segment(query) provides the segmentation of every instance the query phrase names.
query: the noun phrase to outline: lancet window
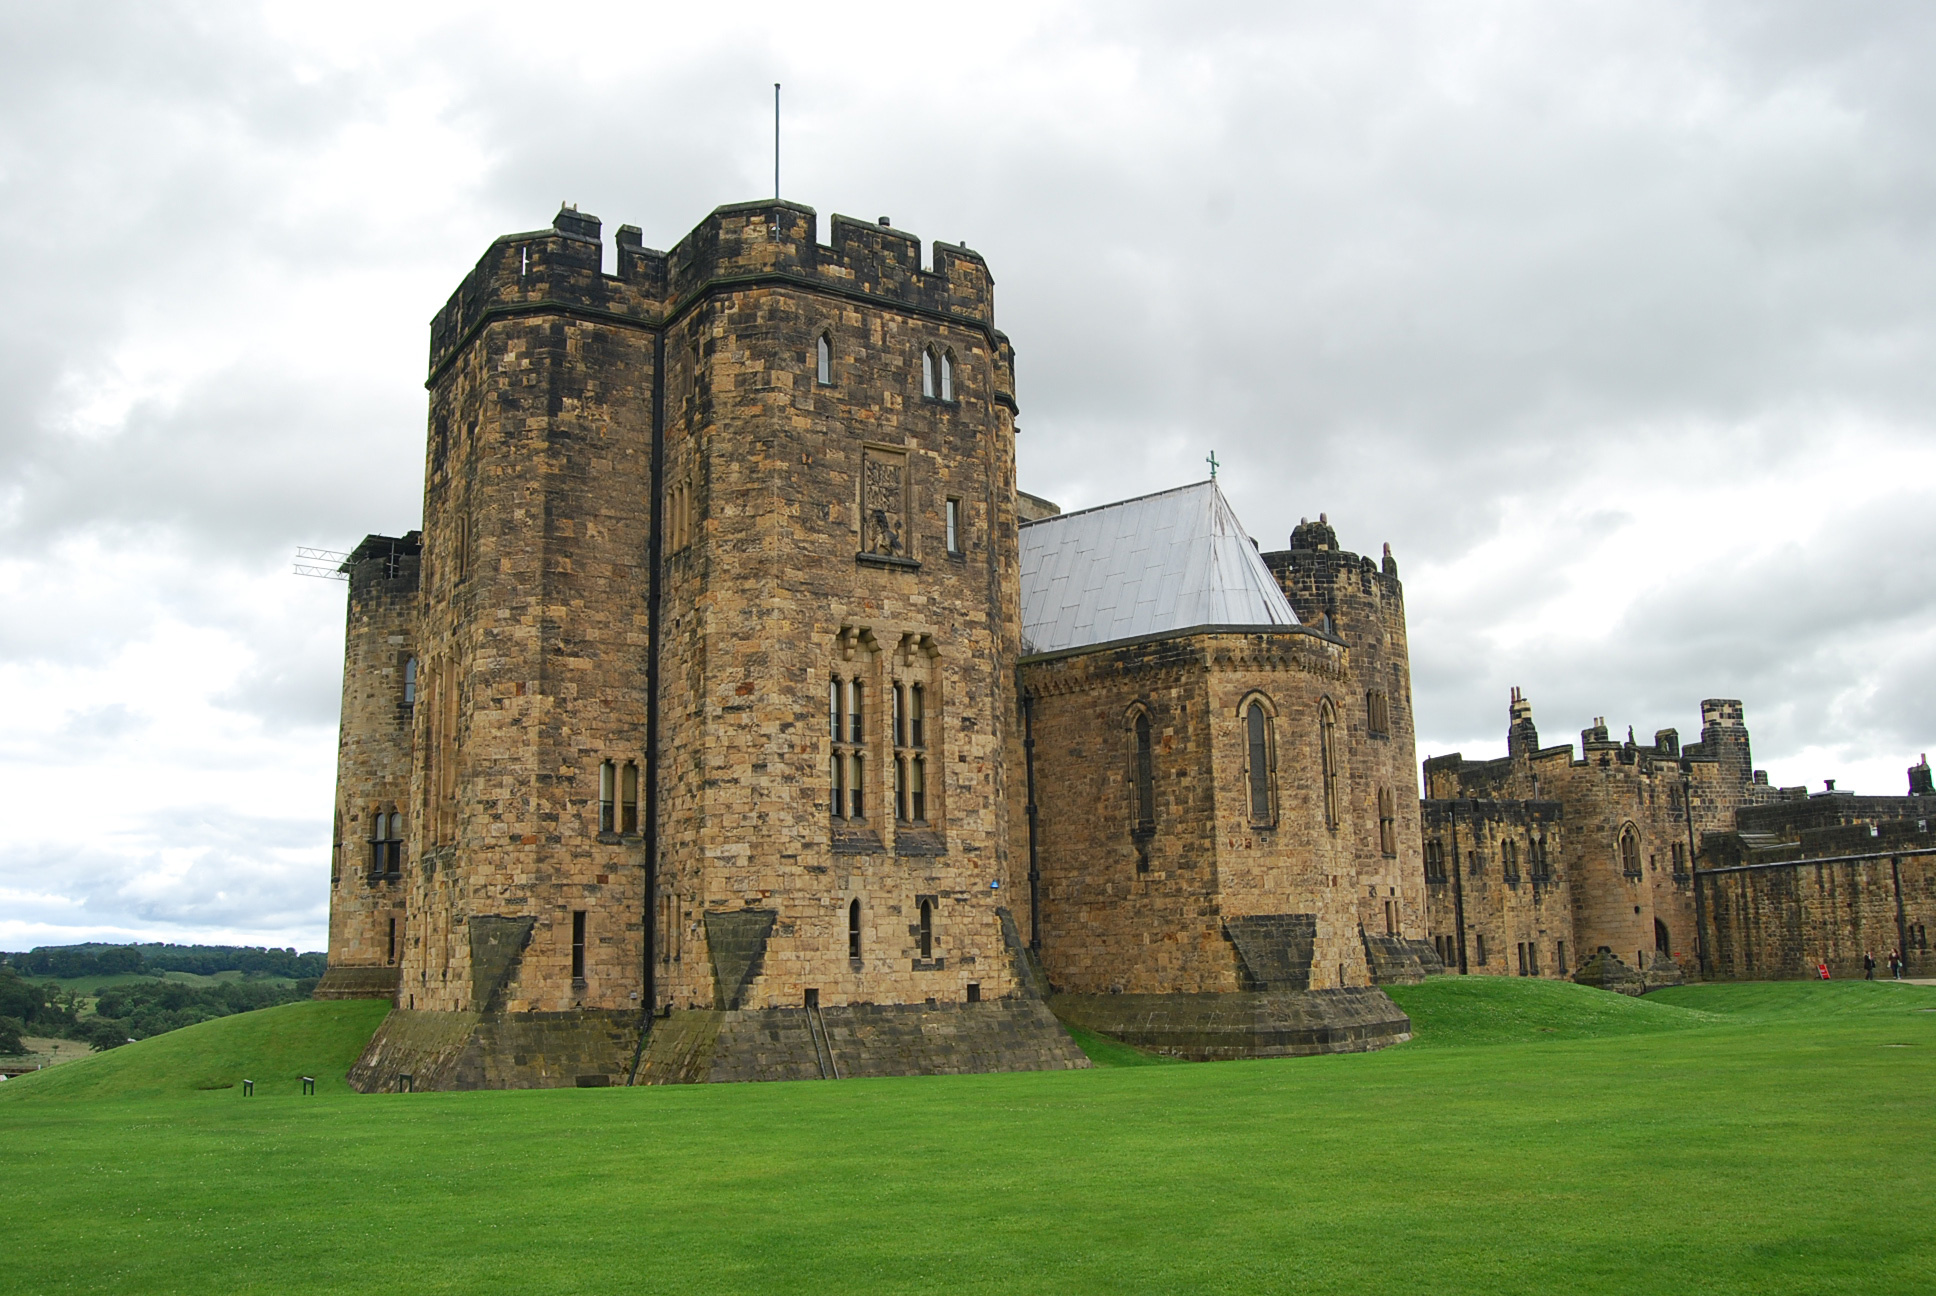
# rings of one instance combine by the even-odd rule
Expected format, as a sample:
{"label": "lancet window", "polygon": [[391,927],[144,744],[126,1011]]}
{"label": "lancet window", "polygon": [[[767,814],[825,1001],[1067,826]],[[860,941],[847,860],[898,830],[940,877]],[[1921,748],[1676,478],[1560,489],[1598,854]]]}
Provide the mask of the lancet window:
{"label": "lancet window", "polygon": [[1641,877],[1640,852],[1637,830],[1631,823],[1623,828],[1619,841],[1619,853],[1623,874],[1629,877]]}
{"label": "lancet window", "polygon": [[1267,827],[1275,823],[1275,760],[1272,716],[1263,699],[1253,697],[1241,708],[1245,727],[1245,774],[1249,820],[1253,826]]}
{"label": "lancet window", "polygon": [[1155,803],[1153,757],[1153,736],[1149,715],[1139,707],[1132,715],[1132,830],[1140,834],[1152,833],[1155,826]]}
{"label": "lancet window", "polygon": [[1341,819],[1340,792],[1340,768],[1336,734],[1337,722],[1335,709],[1328,698],[1320,701],[1319,718],[1320,759],[1324,815],[1327,827],[1334,830],[1338,827]]}

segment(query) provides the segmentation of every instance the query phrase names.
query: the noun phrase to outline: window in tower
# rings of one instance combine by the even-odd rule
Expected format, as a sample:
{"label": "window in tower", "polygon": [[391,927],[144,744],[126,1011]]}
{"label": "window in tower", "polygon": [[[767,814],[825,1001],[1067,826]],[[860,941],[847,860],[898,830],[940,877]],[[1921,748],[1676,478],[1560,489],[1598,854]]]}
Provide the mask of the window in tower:
{"label": "window in tower", "polygon": [[1271,715],[1262,698],[1252,698],[1242,708],[1245,726],[1245,768],[1249,819],[1252,826],[1267,827],[1274,823],[1274,753]]}
{"label": "window in tower", "polygon": [[598,831],[602,833],[614,832],[616,828],[616,811],[617,769],[615,762],[609,760],[601,763],[599,770],[598,799]]}
{"label": "window in tower", "polygon": [[1515,840],[1508,838],[1501,843],[1502,876],[1508,883],[1517,883],[1520,877],[1518,844]]}
{"label": "window in tower", "polygon": [[1138,834],[1153,833],[1155,805],[1153,765],[1153,738],[1149,715],[1139,708],[1134,714],[1132,721],[1132,735],[1133,749],[1131,775],[1133,794],[1132,831]]}
{"label": "window in tower", "polygon": [[1329,699],[1322,699],[1320,705],[1319,723],[1320,753],[1324,814],[1327,827],[1335,830],[1340,824],[1340,773],[1336,737],[1336,712]]}
{"label": "window in tower", "polygon": [[619,832],[624,833],[636,833],[639,829],[639,766],[631,761],[627,761],[622,768],[620,778]]}
{"label": "window in tower", "polygon": [[404,663],[403,678],[403,703],[407,706],[413,705],[416,699],[417,685],[417,660],[413,656]]}
{"label": "window in tower", "polygon": [[1444,846],[1441,841],[1435,839],[1424,843],[1424,854],[1425,876],[1427,881],[1443,883],[1447,880],[1445,865]]}
{"label": "window in tower", "polygon": [[945,534],[946,550],[950,555],[963,553],[961,541],[961,499],[950,497],[945,501]]}
{"label": "window in tower", "polygon": [[955,399],[954,386],[954,367],[952,353],[945,350],[938,355],[939,373],[939,400],[952,403]]}
{"label": "window in tower", "polygon": [[861,908],[859,899],[853,899],[848,908],[848,956],[857,960],[861,958]]}
{"label": "window in tower", "polygon": [[1367,731],[1371,737],[1388,737],[1390,729],[1389,706],[1387,694],[1380,690],[1367,691]]}
{"label": "window in tower", "polygon": [[[927,825],[930,817],[927,793],[928,751],[928,690],[924,682],[902,675],[893,681],[890,694],[892,707],[891,728],[894,747],[895,805],[897,820],[906,825]],[[928,659],[916,653],[913,662],[896,667],[897,672],[916,672],[922,669]]]}
{"label": "window in tower", "polygon": [[933,956],[933,901],[924,899],[919,902],[917,932],[919,956],[922,960],[931,960]]}
{"label": "window in tower", "polygon": [[396,960],[397,934],[397,919],[393,916],[388,919],[386,958],[387,964],[395,964]]}
{"label": "window in tower", "polygon": [[1381,854],[1387,857],[1395,857],[1398,853],[1397,836],[1396,799],[1392,789],[1382,788],[1378,790],[1379,838]]}
{"label": "window in tower", "polygon": [[585,911],[572,911],[571,943],[571,975],[574,982],[581,982],[585,981],[586,963],[586,925],[587,915]]}
{"label": "window in tower", "polygon": [[935,399],[937,391],[937,366],[935,352],[930,348],[922,351],[922,396],[927,399]]}
{"label": "window in tower", "polygon": [[831,345],[829,336],[823,332],[816,340],[816,368],[817,382],[823,386],[831,385]]}
{"label": "window in tower", "polygon": [[1630,822],[1623,828],[1619,841],[1619,852],[1623,873],[1629,877],[1638,877],[1642,876],[1637,830]]}
{"label": "window in tower", "polygon": [[865,761],[866,755],[865,736],[864,687],[860,679],[840,675],[831,680],[829,694],[829,720],[832,743],[831,760],[830,801],[833,818],[855,820],[864,818]]}

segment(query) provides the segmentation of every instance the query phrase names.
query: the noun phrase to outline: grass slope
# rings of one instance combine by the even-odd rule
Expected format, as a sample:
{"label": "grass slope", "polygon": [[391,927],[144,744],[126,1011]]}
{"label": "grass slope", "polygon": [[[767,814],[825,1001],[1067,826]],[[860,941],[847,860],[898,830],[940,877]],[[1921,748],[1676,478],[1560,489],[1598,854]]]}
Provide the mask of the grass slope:
{"label": "grass slope", "polygon": [[[1691,1291],[1765,1294],[1914,1289],[1936,1268],[1936,1238],[1918,1209],[1936,1187],[1928,1146],[1936,1135],[1936,991],[1898,986],[1691,987],[1653,1004],[1559,999],[1507,979],[1471,979],[1415,998],[1420,1043],[1366,1055],[1266,1062],[1126,1067],[1079,1072],[625,1090],[301,1097],[182,1091],[177,1073],[153,1099],[47,1091],[48,1101],[0,1102],[0,1140],[16,1190],[0,1218],[1,1284],[25,1290],[184,1292],[1004,1292],[1237,1291],[1481,1293]],[[1614,1034],[1608,1012],[1644,1030]]]}
{"label": "grass slope", "polygon": [[1414,986],[1387,987],[1387,992],[1413,1021],[1414,1047],[1431,1048],[1609,1038],[1698,1028],[1724,1023],[1727,1019],[1695,1007],[1662,1001],[1655,995],[1635,999],[1567,982],[1526,978],[1440,976]]}
{"label": "grass slope", "polygon": [[244,1078],[256,1080],[256,1096],[300,1093],[300,1076],[316,1076],[319,1090],[349,1091],[342,1077],[389,1009],[386,1002],[356,1001],[306,1001],[218,1018],[0,1084],[0,1104],[23,1103],[33,1099],[74,1098],[101,1100],[160,1097],[231,1089]]}

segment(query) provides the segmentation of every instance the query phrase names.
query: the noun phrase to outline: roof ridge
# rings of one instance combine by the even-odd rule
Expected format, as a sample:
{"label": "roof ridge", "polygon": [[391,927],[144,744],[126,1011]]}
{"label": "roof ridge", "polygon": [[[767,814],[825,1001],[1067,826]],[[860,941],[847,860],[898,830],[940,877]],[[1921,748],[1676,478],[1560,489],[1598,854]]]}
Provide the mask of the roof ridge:
{"label": "roof ridge", "polygon": [[1023,528],[1061,521],[1189,490],[1206,485],[1215,485],[1213,478],[1093,506],[1084,509],[1069,511],[1041,518],[1023,521],[1018,525]]}

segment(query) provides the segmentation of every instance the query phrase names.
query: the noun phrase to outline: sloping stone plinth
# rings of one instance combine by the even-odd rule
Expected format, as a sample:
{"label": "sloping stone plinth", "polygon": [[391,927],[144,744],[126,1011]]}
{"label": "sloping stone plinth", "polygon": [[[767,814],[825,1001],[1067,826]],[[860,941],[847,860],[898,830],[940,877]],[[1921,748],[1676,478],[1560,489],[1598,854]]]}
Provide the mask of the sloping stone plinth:
{"label": "sloping stone plinth", "polygon": [[1411,1039],[1409,1018],[1382,991],[1373,987],[1348,987],[1324,990],[1181,994],[1057,995],[1049,1003],[1060,1019],[1158,1053],[1199,1061],[1292,1056],[1368,1051]]}
{"label": "sloping stone plinth", "polygon": [[897,1005],[858,1004],[810,1008],[675,1011],[654,1024],[637,1082],[654,1084],[966,1073],[1085,1068],[1090,1063],[1041,1000],[1019,997],[972,1003]]}
{"label": "sloping stone plinth", "polygon": [[406,1087],[418,1091],[566,1087],[625,1083],[637,1038],[638,1015],[634,1012],[594,1010],[536,1013],[440,1012],[398,1009],[388,1015],[347,1076],[352,1088],[365,1093],[394,1091]]}
{"label": "sloping stone plinth", "polygon": [[332,966],[328,967],[312,993],[312,998],[320,1000],[381,999],[394,1001],[400,981],[400,969],[395,966]]}

